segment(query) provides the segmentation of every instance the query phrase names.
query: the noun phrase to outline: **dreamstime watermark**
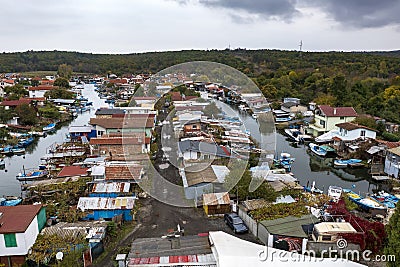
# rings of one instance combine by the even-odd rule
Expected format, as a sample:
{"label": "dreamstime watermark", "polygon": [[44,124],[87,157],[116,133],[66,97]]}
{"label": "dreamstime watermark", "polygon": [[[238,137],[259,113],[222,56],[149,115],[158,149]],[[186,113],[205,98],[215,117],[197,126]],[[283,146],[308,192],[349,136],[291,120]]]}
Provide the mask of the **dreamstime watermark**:
{"label": "dreamstime watermark", "polygon": [[306,250],[301,254],[296,251],[288,251],[276,249],[272,249],[267,246],[264,247],[264,249],[258,252],[258,257],[260,261],[265,262],[277,262],[275,261],[284,262],[321,262],[325,261],[336,262],[342,261],[369,262],[395,262],[396,260],[395,255],[373,255],[372,251],[368,250],[361,251],[354,249],[346,249],[348,245],[347,241],[344,239],[339,239],[336,243],[336,249],[331,247],[317,252],[313,250]]}

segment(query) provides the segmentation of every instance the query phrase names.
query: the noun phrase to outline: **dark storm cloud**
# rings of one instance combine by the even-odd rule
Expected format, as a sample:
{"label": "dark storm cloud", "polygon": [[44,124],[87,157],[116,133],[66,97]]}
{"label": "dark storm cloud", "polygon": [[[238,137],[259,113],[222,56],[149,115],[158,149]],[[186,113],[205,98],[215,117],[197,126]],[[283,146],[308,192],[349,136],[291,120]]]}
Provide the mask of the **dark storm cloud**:
{"label": "dark storm cloud", "polygon": [[[182,4],[189,4],[195,2],[207,7],[220,8],[228,10],[235,22],[240,23],[247,22],[254,20],[254,15],[261,18],[269,20],[271,19],[289,22],[301,14],[299,7],[309,7],[316,8],[328,15],[328,18],[331,18],[345,27],[356,28],[373,28],[396,24],[400,23],[400,0],[304,0],[174,0]],[[249,16],[243,16],[243,12]],[[235,14],[241,12],[242,14]]]}
{"label": "dark storm cloud", "polygon": [[289,22],[297,15],[301,13],[295,7],[298,0],[171,0],[183,5],[189,5],[195,3],[197,3],[206,7],[224,9],[228,11],[234,21],[238,23],[248,23],[254,21],[254,19],[258,17],[263,19],[272,20],[281,20]]}
{"label": "dark storm cloud", "polygon": [[305,3],[319,8],[332,17],[336,21],[345,26],[360,28],[372,28],[396,24],[400,24],[400,1],[396,0],[319,0],[306,0]]}
{"label": "dark storm cloud", "polygon": [[292,19],[299,12],[295,7],[297,1],[295,0],[236,0],[199,0],[199,3],[206,6],[227,8],[233,10],[244,11],[250,14],[255,14],[267,19],[276,18],[282,19],[287,21]]}

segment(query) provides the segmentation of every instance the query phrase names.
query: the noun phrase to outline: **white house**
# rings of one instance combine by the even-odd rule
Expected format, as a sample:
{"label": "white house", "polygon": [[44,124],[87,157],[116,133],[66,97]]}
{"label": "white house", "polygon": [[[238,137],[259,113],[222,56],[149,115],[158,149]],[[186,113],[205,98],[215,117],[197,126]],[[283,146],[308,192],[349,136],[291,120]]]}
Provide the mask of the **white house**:
{"label": "white house", "polygon": [[353,107],[332,107],[328,105],[319,105],[315,111],[315,123],[309,125],[309,129],[307,131],[315,136],[318,136],[322,134],[335,129],[335,125],[339,123],[350,122],[354,120],[358,115],[356,111],[355,111]]}
{"label": "white house", "polygon": [[46,213],[42,205],[20,205],[16,206],[0,206],[0,266],[12,267],[13,266],[21,266],[25,261],[25,257],[28,253],[29,250],[35,242],[38,235],[43,228],[46,222]]}
{"label": "white house", "polygon": [[389,149],[388,148],[385,160],[385,165],[384,170],[386,174],[395,178],[400,178],[400,147],[397,147]]}
{"label": "white house", "polygon": [[47,85],[38,85],[40,86],[32,87],[34,86],[29,87],[28,92],[29,90],[29,98],[43,98],[46,92],[50,91],[51,90],[59,88],[57,86]]}
{"label": "white house", "polygon": [[359,139],[376,139],[376,130],[364,126],[349,122],[335,124],[338,129],[339,135],[336,137],[338,137],[344,141],[351,141]]}

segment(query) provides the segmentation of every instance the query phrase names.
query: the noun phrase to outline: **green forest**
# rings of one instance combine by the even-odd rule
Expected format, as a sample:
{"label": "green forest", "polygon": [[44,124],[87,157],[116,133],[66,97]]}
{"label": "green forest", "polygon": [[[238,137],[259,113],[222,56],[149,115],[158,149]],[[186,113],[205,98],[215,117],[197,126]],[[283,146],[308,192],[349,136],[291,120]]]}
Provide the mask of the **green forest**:
{"label": "green forest", "polygon": [[299,97],[304,105],[313,100],[318,104],[328,104],[336,106],[352,106],[360,113],[366,113],[383,118],[392,122],[400,123],[400,51],[382,52],[309,52],[270,50],[254,50],[238,49],[236,50],[192,50],[168,52],[157,52],[133,54],[98,54],[55,51],[32,51],[0,54],[0,72],[5,73],[12,72],[57,71],[59,65],[64,64],[70,65],[75,73],[105,74],[110,73],[121,75],[144,73],[155,73],[176,64],[193,61],[210,61],[222,63],[235,68],[252,78],[267,98],[273,101],[280,100],[284,97]]}

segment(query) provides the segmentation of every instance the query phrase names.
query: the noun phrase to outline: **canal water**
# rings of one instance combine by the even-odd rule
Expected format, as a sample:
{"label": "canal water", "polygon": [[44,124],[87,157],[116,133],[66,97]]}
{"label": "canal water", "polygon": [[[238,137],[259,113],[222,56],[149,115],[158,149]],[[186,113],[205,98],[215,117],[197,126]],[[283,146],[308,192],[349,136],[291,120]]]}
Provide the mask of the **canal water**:
{"label": "canal water", "polygon": [[95,116],[96,109],[109,106],[101,99],[100,99],[95,90],[95,85],[87,84],[82,91],[82,95],[92,101],[93,105],[90,110],[79,114],[77,118],[70,122],[57,125],[57,131],[44,137],[40,137],[36,138],[35,142],[27,148],[27,153],[24,155],[13,155],[15,156],[5,158],[6,166],[4,170],[0,170],[0,196],[21,196],[21,183],[16,179],[16,175],[21,172],[25,167],[25,170],[37,168],[40,163],[40,158],[44,156],[48,148],[55,143],[61,143],[65,140],[69,126],[76,125],[88,125],[89,119]]}
{"label": "canal water", "polygon": [[[246,112],[239,111],[235,106],[231,106],[219,101],[214,102],[222,109],[226,115],[231,116],[239,117],[253,138],[259,142],[267,142],[271,143],[273,138],[275,142],[275,158],[282,152],[288,152],[295,160],[292,166],[292,173],[297,178],[301,185],[311,185],[315,180],[316,187],[322,190],[326,193],[329,186],[334,185],[346,188],[351,189],[364,195],[377,189],[381,190],[381,185],[373,182],[367,168],[357,169],[337,169],[332,167],[334,158],[323,158],[313,154],[309,149],[307,144],[298,145],[290,141],[282,134],[278,132],[272,136],[260,133],[260,127],[257,121]],[[262,148],[264,144],[260,144]]]}
{"label": "canal water", "polygon": [[[239,112],[237,109],[219,101],[215,102],[228,116],[239,117],[243,122],[247,130],[249,130],[253,138],[259,142],[269,143],[267,147],[270,147],[272,143],[277,146],[275,150],[277,155],[282,152],[290,153],[295,160],[292,166],[292,172],[302,185],[315,181],[317,187],[326,191],[330,185],[336,185],[345,188],[352,188],[353,190],[364,194],[377,188],[377,185],[372,182],[367,169],[356,169],[352,170],[344,169],[336,169],[331,166],[333,159],[319,157],[311,154],[306,145],[296,145],[288,141],[285,136],[279,133],[266,135],[260,133],[259,125],[255,119],[246,112]],[[69,123],[58,125],[57,131],[46,137],[39,137],[32,145],[27,148],[27,153],[23,156],[14,156],[5,158],[6,164],[5,170],[0,170],[0,196],[7,196],[12,195],[17,196],[21,195],[20,181],[16,180],[16,175],[22,171],[23,167],[26,169],[37,168],[40,162],[40,158],[45,155],[48,148],[55,143],[62,143],[65,139],[68,132],[68,127],[72,125],[87,125],[90,119],[99,107],[109,107],[96,93],[94,85],[86,85],[81,94],[93,102],[93,107],[88,111],[79,115],[78,117]],[[261,147],[266,147],[265,144],[261,143]]]}

